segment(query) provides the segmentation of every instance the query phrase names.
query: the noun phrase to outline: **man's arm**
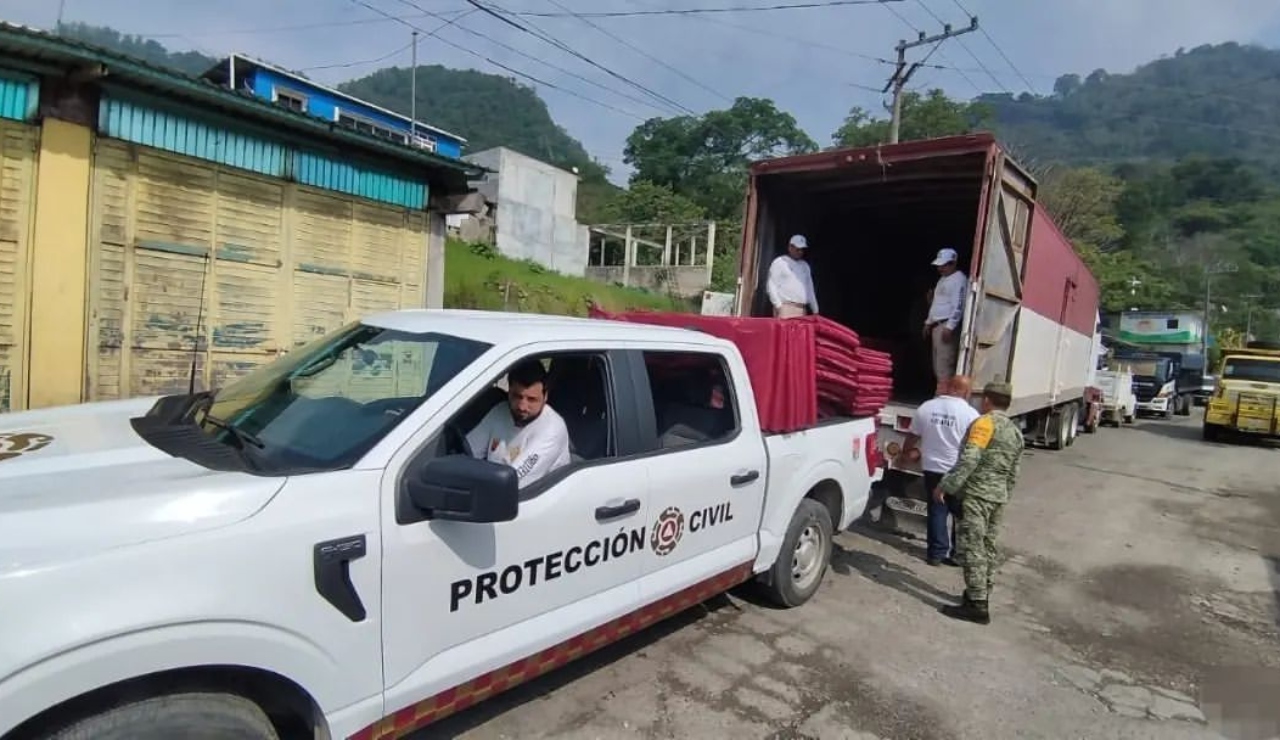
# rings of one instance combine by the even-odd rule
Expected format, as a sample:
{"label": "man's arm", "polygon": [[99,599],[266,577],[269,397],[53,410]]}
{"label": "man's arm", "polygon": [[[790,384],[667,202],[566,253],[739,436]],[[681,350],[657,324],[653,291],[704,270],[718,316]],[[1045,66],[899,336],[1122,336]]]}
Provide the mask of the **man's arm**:
{"label": "man's arm", "polygon": [[535,482],[554,470],[556,461],[568,453],[569,441],[566,428],[559,426],[549,426],[531,439],[510,464],[516,471],[520,488],[525,487]]}
{"label": "man's arm", "polygon": [[482,418],[476,426],[465,435],[471,450],[472,456],[478,459],[486,459],[488,452],[488,446],[491,440],[492,432],[492,419],[495,411],[506,411],[506,404],[499,404]]}
{"label": "man's arm", "polygon": [[968,278],[961,273],[954,273],[960,276],[958,280],[959,285],[958,294],[955,304],[952,310],[951,315],[946,324],[947,329],[954,331],[959,324],[962,318],[968,290]]}
{"label": "man's arm", "polygon": [[1020,472],[1020,467],[1024,450],[1020,449],[1010,468],[1007,480],[1007,489],[1010,495],[1011,495]]}
{"label": "man's arm", "polygon": [[805,284],[807,296],[807,301],[813,314],[818,314],[818,304],[816,296],[816,292],[812,277],[812,269],[810,268],[805,270]]}
{"label": "man's arm", "polygon": [[782,303],[779,291],[780,283],[784,277],[782,273],[783,267],[780,263],[780,259],[775,259],[770,266],[766,283],[766,292],[770,301],[772,306],[776,309],[780,307]]}
{"label": "man's arm", "polygon": [[980,417],[969,426],[965,442],[955,466],[944,477],[938,487],[946,494],[957,495],[977,467],[991,440],[994,430],[994,423],[990,417],[985,415]]}

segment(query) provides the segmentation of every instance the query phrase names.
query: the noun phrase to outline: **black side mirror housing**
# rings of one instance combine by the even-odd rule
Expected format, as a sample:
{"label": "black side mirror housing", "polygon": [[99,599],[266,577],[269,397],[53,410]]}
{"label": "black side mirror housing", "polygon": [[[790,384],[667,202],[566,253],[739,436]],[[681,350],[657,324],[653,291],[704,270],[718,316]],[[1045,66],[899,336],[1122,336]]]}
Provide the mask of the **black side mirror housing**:
{"label": "black side mirror housing", "polygon": [[428,518],[432,519],[476,523],[494,523],[514,520],[518,514],[519,502],[519,483],[515,470],[509,466],[476,459],[466,455],[452,455],[428,460],[410,471],[404,482],[410,502]]}

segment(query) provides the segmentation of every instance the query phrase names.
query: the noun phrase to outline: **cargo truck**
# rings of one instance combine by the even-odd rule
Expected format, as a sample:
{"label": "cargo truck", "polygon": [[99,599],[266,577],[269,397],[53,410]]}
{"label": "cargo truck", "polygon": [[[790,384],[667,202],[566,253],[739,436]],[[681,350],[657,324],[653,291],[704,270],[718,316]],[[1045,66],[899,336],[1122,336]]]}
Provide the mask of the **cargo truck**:
{"label": "cargo truck", "polygon": [[1231,437],[1280,438],[1280,346],[1263,342],[1252,342],[1245,348],[1225,350],[1217,377],[1215,389],[1206,406],[1203,423],[1203,436],[1206,441],[1220,441]]}
{"label": "cargo truck", "polygon": [[[1206,370],[1205,351],[1207,347],[1205,319],[1202,312],[1182,310],[1127,311],[1108,318],[1117,327],[1117,337],[1128,346],[1116,355],[1137,362],[1149,372],[1141,372],[1135,366],[1135,388],[1141,413],[1170,418],[1175,415],[1188,416],[1198,394],[1202,393]],[[1168,362],[1158,362],[1162,357]]]}
{"label": "cargo truck", "polygon": [[805,234],[821,314],[858,332],[869,345],[891,352],[894,360],[893,398],[879,418],[881,451],[891,461],[881,492],[891,509],[921,513],[924,504],[918,463],[897,456],[916,407],[935,393],[928,347],[920,334],[928,308],[927,293],[939,277],[931,262],[940,247],[954,248],[970,283],[961,325],[957,373],[972,376],[975,392],[991,381],[1011,382],[1015,394],[1011,408],[1030,441],[1056,450],[1072,444],[1082,421],[1098,419],[1090,383],[1100,342],[1098,282],[1037,200],[1037,182],[1002,149],[991,134],[968,135],[786,157],[756,162],[750,170],[744,233],[739,257],[739,314],[765,317],[772,312],[764,287],[770,262],[783,251],[791,234]]}

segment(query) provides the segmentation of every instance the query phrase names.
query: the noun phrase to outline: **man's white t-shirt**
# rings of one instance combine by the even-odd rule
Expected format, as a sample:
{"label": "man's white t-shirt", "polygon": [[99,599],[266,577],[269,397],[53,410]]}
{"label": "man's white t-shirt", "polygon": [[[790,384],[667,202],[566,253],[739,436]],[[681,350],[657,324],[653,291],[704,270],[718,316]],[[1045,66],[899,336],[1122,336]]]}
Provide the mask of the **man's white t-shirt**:
{"label": "man's white t-shirt", "polygon": [[770,266],[766,283],[766,291],[771,302],[775,308],[787,303],[809,306],[814,313],[819,312],[809,264],[804,260],[794,259],[788,255],[782,255],[774,259]]}
{"label": "man's white t-shirt", "polygon": [[957,461],[969,426],[980,416],[979,412],[963,399],[954,396],[944,395],[930,400],[918,407],[913,417],[910,432],[920,437],[922,467],[925,472],[945,474],[950,471]]}
{"label": "man's white t-shirt", "polygon": [[571,462],[569,436],[563,418],[546,404],[538,417],[521,428],[515,425],[508,404],[502,403],[494,407],[467,436],[474,457],[511,466],[516,470],[520,488],[525,487],[557,469]]}

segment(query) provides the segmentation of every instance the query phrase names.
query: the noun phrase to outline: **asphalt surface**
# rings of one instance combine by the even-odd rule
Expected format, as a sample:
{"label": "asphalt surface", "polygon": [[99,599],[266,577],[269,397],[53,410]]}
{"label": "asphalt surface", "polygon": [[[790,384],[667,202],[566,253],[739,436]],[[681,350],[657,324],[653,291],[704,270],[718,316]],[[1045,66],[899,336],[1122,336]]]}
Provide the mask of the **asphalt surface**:
{"label": "asphalt surface", "polygon": [[672,738],[922,740],[1025,738],[1194,738],[1268,739],[1280,736],[1280,451],[1258,445],[1228,446],[1201,442],[1198,409],[1189,420],[1151,421],[1083,436],[1066,452],[1030,451],[1002,536],[1006,557],[992,596],[993,623],[985,627],[950,622],[936,611],[963,589],[959,571],[924,565],[921,540],[863,525],[838,537],[831,570],[820,593],[803,608],[778,611],[735,592],[439,724],[416,738]]}

